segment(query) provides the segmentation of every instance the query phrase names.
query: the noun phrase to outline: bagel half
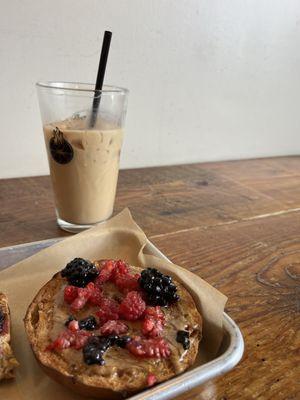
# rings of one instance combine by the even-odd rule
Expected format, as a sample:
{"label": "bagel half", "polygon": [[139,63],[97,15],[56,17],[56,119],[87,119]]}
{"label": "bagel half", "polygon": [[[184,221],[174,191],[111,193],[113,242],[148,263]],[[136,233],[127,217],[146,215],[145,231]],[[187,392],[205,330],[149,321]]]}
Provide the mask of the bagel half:
{"label": "bagel half", "polygon": [[10,379],[14,377],[14,370],[19,364],[13,354],[10,344],[11,337],[10,330],[11,325],[10,320],[10,313],[8,303],[6,296],[2,293],[0,293],[0,381],[6,379]]}
{"label": "bagel half", "polygon": [[[84,361],[82,351],[71,348],[67,348],[60,351],[48,351],[49,344],[53,342],[59,333],[65,329],[65,323],[71,313],[78,320],[95,313],[97,307],[89,305],[74,313],[70,311],[70,307],[64,300],[64,289],[68,283],[58,272],[39,291],[28,308],[24,321],[27,334],[32,350],[38,362],[44,371],[52,378],[80,394],[101,399],[116,399],[139,391],[149,386],[149,376],[155,376],[155,383],[159,383],[183,372],[195,362],[202,333],[202,319],[191,296],[184,286],[174,280],[180,300],[168,307],[162,307],[166,323],[161,336],[167,341],[172,354],[166,358],[145,358],[137,357],[129,352],[126,348],[114,347],[109,348],[104,355],[105,365],[87,365]],[[188,349],[184,349],[182,343],[177,343],[176,336],[179,330],[188,330],[189,334],[190,345]],[[103,283],[105,293],[115,299],[124,296],[112,283]],[[136,335],[141,329],[141,321],[124,321],[129,329],[126,335]],[[142,272],[140,268],[128,266],[130,273],[134,274]],[[101,268],[103,261],[93,263]]]}

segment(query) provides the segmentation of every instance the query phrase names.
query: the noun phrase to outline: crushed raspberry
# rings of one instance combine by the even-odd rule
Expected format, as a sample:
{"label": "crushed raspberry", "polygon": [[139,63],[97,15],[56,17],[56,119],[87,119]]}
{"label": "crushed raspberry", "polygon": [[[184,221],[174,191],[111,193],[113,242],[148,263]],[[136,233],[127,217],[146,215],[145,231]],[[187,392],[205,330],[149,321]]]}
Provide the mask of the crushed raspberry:
{"label": "crushed raspberry", "polygon": [[139,319],[143,314],[146,308],[146,304],[142,298],[139,292],[134,291],[130,291],[125,297],[120,305],[120,314],[125,320],[129,320],[130,321]]}
{"label": "crushed raspberry", "polygon": [[118,335],[125,333],[129,330],[128,329],[127,325],[120,321],[113,320],[109,320],[101,327],[100,332],[101,334],[105,336],[113,334]]}
{"label": "crushed raspberry", "polygon": [[103,297],[99,305],[100,309],[96,312],[97,317],[98,316],[101,323],[104,323],[110,320],[115,320],[119,319],[119,304],[114,300],[109,298]]}
{"label": "crushed raspberry", "polygon": [[118,260],[116,261],[115,262],[115,267],[113,271],[112,278],[113,282],[117,276],[122,275],[126,275],[129,273],[128,266],[123,260]]}
{"label": "crushed raspberry", "polygon": [[64,301],[69,304],[71,304],[75,299],[77,297],[78,289],[77,287],[71,285],[67,285],[64,290]]}
{"label": "crushed raspberry", "polygon": [[130,275],[132,274],[117,274],[115,278],[114,282],[118,288],[122,291],[136,291],[140,288],[139,287],[138,281],[140,277],[140,274]]}
{"label": "crushed raspberry", "polygon": [[144,314],[144,320],[142,324],[142,333],[146,336],[153,338],[159,336],[160,336],[161,332],[162,332],[166,322],[165,321],[165,316],[160,307],[156,306],[157,307],[147,307]]}
{"label": "crushed raspberry", "polygon": [[103,298],[102,291],[102,290],[99,286],[95,286],[94,290],[93,290],[89,299],[89,303],[93,305],[100,305]]}
{"label": "crushed raspberry", "polygon": [[157,381],[157,377],[153,374],[149,373],[151,374],[148,374],[147,379],[147,386],[149,387],[154,385]]}
{"label": "crushed raspberry", "polygon": [[74,319],[75,320],[70,321],[68,324],[68,329],[73,332],[75,332],[79,330],[79,323],[78,321]]}
{"label": "crushed raspberry", "polygon": [[62,350],[70,347],[74,348],[78,350],[82,348],[85,344],[89,336],[91,336],[91,333],[89,332],[79,330],[75,331],[69,330],[71,329],[66,329],[58,335],[58,336],[51,344],[47,346],[46,350]]}
{"label": "crushed raspberry", "polygon": [[126,347],[129,351],[129,352],[138,357],[149,358],[166,358],[170,356],[171,352],[168,343],[162,338],[143,339],[137,336],[138,337],[133,337],[131,341],[127,343]]}
{"label": "crushed raspberry", "polygon": [[106,260],[101,263],[102,264],[102,268],[101,268],[98,276],[95,281],[96,286],[99,286],[108,281],[111,279],[112,275],[116,265],[114,260]]}
{"label": "crushed raspberry", "polygon": [[95,286],[93,282],[91,282],[84,288],[77,288],[77,296],[73,301],[71,304],[71,307],[72,311],[77,311],[83,308],[90,298],[93,292],[94,292]]}
{"label": "crushed raspberry", "polygon": [[88,339],[91,335],[91,333],[86,331],[80,330],[82,331],[77,332],[75,336],[74,342],[71,345],[71,347],[73,347],[77,350],[81,349],[86,343]]}

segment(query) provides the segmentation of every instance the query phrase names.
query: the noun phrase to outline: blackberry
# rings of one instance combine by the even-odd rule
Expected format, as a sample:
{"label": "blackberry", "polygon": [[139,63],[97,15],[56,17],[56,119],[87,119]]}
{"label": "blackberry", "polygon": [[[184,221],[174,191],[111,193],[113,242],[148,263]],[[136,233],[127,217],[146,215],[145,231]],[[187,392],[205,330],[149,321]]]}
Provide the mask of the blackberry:
{"label": "blackberry", "polygon": [[141,288],[145,291],[146,295],[147,304],[154,306],[167,306],[178,301],[179,299],[176,286],[173,282],[171,277],[163,274],[154,268],[147,268],[141,272],[141,276],[139,280],[139,284]]}
{"label": "blackberry", "polygon": [[95,265],[89,261],[81,258],[75,258],[67,264],[65,268],[61,272],[61,276],[66,278],[69,284],[73,286],[80,287],[84,287],[90,282],[94,280],[99,274],[99,272]]}
{"label": "blackberry", "polygon": [[83,348],[83,357],[86,364],[90,365],[95,364],[104,365],[105,363],[103,356],[105,352],[110,346],[110,340],[107,338],[99,336],[94,336],[90,338],[89,338],[87,342]]}
{"label": "blackberry", "polygon": [[116,344],[118,347],[125,348],[127,344],[131,341],[131,337],[129,336],[121,336],[116,340]]}
{"label": "blackberry", "polygon": [[1,309],[0,310],[0,334],[1,334],[4,328],[5,316],[5,315]]}
{"label": "blackberry", "polygon": [[182,345],[185,350],[189,349],[190,345],[189,334],[189,332],[184,330],[180,330],[177,332],[176,339],[177,342],[182,344]]}
{"label": "blackberry", "polygon": [[90,316],[88,317],[83,319],[79,321],[79,329],[90,330],[88,331],[93,330],[97,328],[97,322],[94,316]]}

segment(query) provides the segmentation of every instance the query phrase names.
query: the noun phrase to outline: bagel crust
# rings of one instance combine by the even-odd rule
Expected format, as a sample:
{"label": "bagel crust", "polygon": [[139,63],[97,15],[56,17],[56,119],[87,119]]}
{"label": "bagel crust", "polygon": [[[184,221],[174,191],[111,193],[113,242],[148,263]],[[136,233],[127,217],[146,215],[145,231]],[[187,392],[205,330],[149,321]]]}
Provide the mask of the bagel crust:
{"label": "bagel crust", "polygon": [[[70,311],[69,305],[64,302],[64,288],[68,283],[58,272],[39,291],[28,308],[24,321],[27,334],[32,350],[38,362],[47,375],[55,380],[83,395],[106,399],[117,399],[139,391],[148,387],[148,375],[154,375],[157,383],[164,381],[184,371],[194,363],[198,352],[198,347],[202,334],[202,319],[189,292],[179,283],[173,280],[181,300],[170,306],[162,308],[167,322],[161,335],[168,343],[172,354],[166,358],[142,358],[134,356],[127,349],[114,346],[108,349],[104,355],[105,365],[88,365],[84,362],[82,351],[70,348],[59,351],[50,351],[46,349],[49,345],[65,327],[65,322],[71,314],[78,319],[84,318],[94,313],[97,308],[96,306],[87,306],[75,313]],[[189,330],[190,347],[186,350],[176,340],[176,335],[179,330]],[[125,321],[129,329],[127,335],[141,334],[141,321]],[[115,299],[120,294],[113,284],[107,282],[105,290]],[[135,267],[128,267],[131,273],[140,273],[142,269]],[[100,265],[101,261],[98,261],[95,265]]]}
{"label": "bagel crust", "polygon": [[11,334],[10,333],[10,313],[8,303],[6,296],[2,293],[0,293],[0,307],[1,315],[4,316],[4,323],[0,332],[0,381],[2,380],[14,378],[14,370],[19,364],[15,358],[10,345]]}

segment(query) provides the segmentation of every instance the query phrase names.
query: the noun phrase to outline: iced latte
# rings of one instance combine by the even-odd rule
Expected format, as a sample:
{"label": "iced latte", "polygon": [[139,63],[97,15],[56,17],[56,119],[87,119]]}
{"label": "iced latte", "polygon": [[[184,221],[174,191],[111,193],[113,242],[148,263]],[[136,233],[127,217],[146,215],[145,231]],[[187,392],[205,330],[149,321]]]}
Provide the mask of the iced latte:
{"label": "iced latte", "polygon": [[122,147],[123,133],[122,129],[116,127],[99,119],[93,129],[86,129],[86,118],[72,118],[64,121],[44,125],[44,132],[52,183],[55,196],[56,207],[59,218],[74,224],[93,224],[104,220],[110,217],[113,211],[114,202],[118,176],[120,152]]}

